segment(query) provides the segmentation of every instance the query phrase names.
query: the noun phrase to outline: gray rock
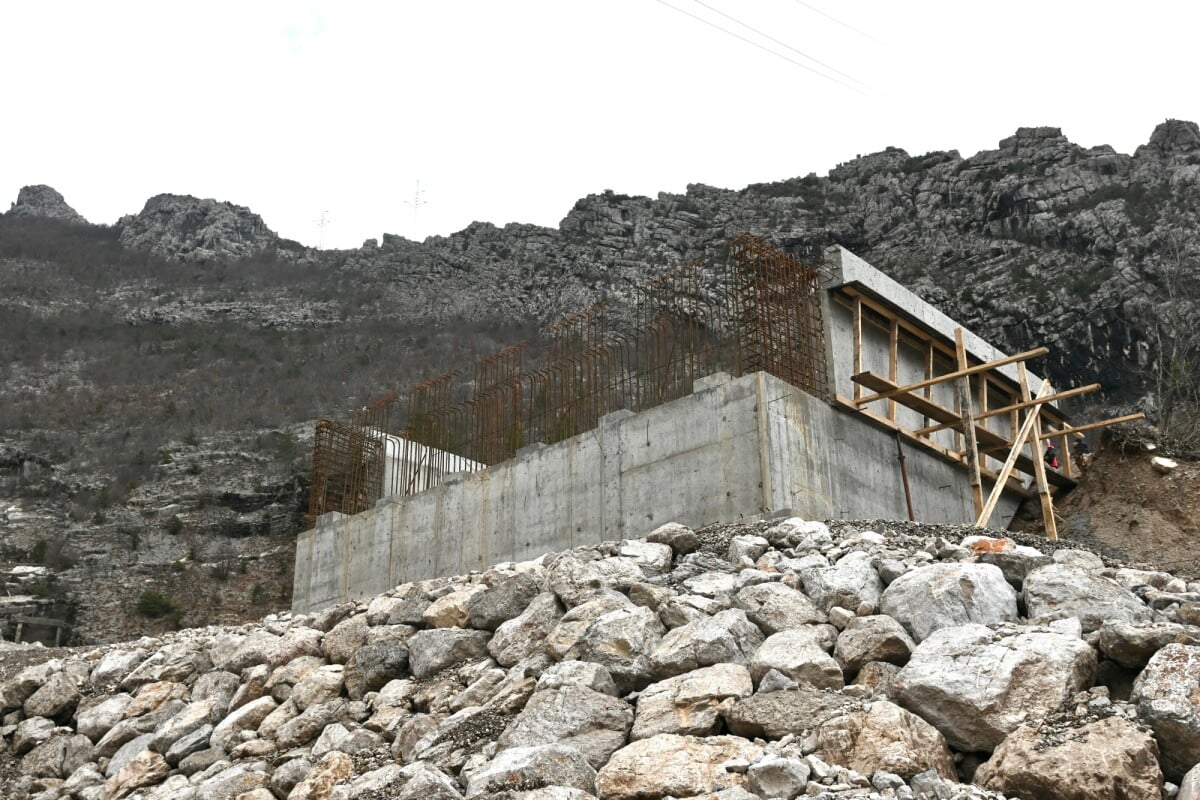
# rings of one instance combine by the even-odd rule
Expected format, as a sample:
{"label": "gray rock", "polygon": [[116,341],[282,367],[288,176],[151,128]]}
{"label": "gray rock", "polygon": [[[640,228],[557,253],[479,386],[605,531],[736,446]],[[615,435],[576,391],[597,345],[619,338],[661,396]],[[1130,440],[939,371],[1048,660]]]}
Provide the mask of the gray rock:
{"label": "gray rock", "polygon": [[210,671],[198,677],[192,689],[192,699],[198,701],[212,698],[215,702],[214,710],[216,714],[223,717],[228,711],[241,681],[240,677],[232,673],[220,671]]}
{"label": "gray rock", "polygon": [[211,744],[228,752],[236,743],[240,733],[247,730],[254,731],[267,715],[277,707],[277,703],[270,697],[262,697],[247,704],[228,715],[216,725],[211,736]]}
{"label": "gray rock", "polygon": [[35,691],[31,694],[24,704],[25,715],[29,717],[38,716],[54,718],[67,714],[73,710],[82,696],[74,680],[65,673],[58,673],[51,676]]}
{"label": "gray rock", "polygon": [[734,736],[690,737],[662,734],[657,736],[637,741],[618,751],[597,775],[597,794],[606,800],[639,800],[669,796],[692,797],[744,786],[745,774],[726,770],[727,763],[738,759],[747,763],[757,760],[762,752],[762,747]]}
{"label": "gray rock", "polygon": [[670,546],[675,554],[680,556],[688,554],[695,550],[698,544],[698,540],[694,532],[686,526],[676,523],[667,523],[648,534],[646,538],[647,542],[665,544]]}
{"label": "gray rock", "polygon": [[336,751],[352,755],[361,751],[374,749],[383,744],[382,738],[376,734],[364,729],[358,728],[352,730],[340,723],[332,723],[324,728],[313,744],[311,750],[311,757],[319,759],[329,752]]}
{"label": "gray rock", "polygon": [[918,643],[939,629],[970,623],[989,625],[1017,619],[1017,595],[999,568],[993,565],[964,563],[937,563],[911,570],[891,583],[883,593],[880,604],[881,613],[895,618]]}
{"label": "gray rock", "polygon": [[746,613],[747,617],[768,636],[779,631],[802,627],[811,624],[828,622],[827,617],[805,594],[781,583],[764,583],[749,586],[738,591],[734,599],[735,605]]}
{"label": "gray rock", "polygon": [[755,562],[770,548],[770,543],[766,538],[750,534],[746,534],[733,537],[730,541],[727,557],[735,567],[744,559]]}
{"label": "gray rock", "polygon": [[649,609],[631,604],[602,615],[590,624],[581,638],[567,651],[564,658],[592,662],[605,666],[620,691],[626,691],[642,687],[649,681],[653,653],[657,653],[660,639],[665,630],[657,615]]}
{"label": "gray rock", "polygon": [[152,734],[143,734],[125,743],[111,757],[105,770],[105,778],[110,778],[114,775],[127,763],[142,752],[150,750],[154,738]]}
{"label": "gray rock", "polygon": [[464,661],[481,659],[487,656],[487,647],[490,637],[487,632],[464,629],[443,628],[416,632],[409,643],[409,662],[412,675],[419,679],[427,678],[449,667]]}
{"label": "gray rock", "polygon": [[816,625],[782,631],[767,638],[753,655],[750,665],[751,673],[756,681],[761,681],[768,671],[774,670],[793,680],[826,689],[838,689],[844,685],[844,676],[838,664],[828,653],[834,642],[833,628],[829,626]]}
{"label": "gray rock", "polygon": [[825,719],[843,714],[854,703],[851,699],[835,693],[827,692],[803,684],[797,688],[758,694],[738,701],[730,708],[723,711],[729,731],[734,734],[749,738],[779,739],[789,734],[799,734],[814,727]]}
{"label": "gray rock", "polygon": [[596,772],[581,753],[575,748],[559,744],[549,744],[540,746],[511,748],[502,751],[482,769],[472,774],[467,784],[466,797],[473,798],[519,787],[532,789],[544,786],[574,787],[590,794],[594,792]]}
{"label": "gray rock", "polygon": [[212,747],[199,751],[182,758],[177,766],[178,771],[184,775],[189,776],[204,772],[225,758],[225,752],[218,748]]}
{"label": "gray rock", "polygon": [[1184,776],[1179,784],[1179,790],[1175,800],[1200,800],[1200,762],[1195,767],[1191,768]]}
{"label": "gray rock", "polygon": [[[289,696],[290,702],[294,704],[298,710],[303,711],[310,706],[327,702],[340,696],[345,682],[345,668],[342,664],[336,663],[310,670],[294,686]],[[267,698],[260,698],[257,702]]]}
{"label": "gray rock", "polygon": [[572,747],[582,753],[594,768],[607,762],[611,754],[626,743],[634,718],[633,709],[619,699],[579,686],[565,686],[559,689],[535,692],[521,712],[498,739],[500,748],[525,747],[558,743]]}
{"label": "gray rock", "polygon": [[167,754],[174,743],[183,737],[222,719],[217,713],[217,701],[214,697],[191,703],[178,713],[156,727],[153,736],[153,749],[161,754]]}
{"label": "gray rock", "polygon": [[1131,700],[1136,705],[1139,716],[1151,726],[1158,742],[1163,773],[1172,781],[1182,780],[1184,774],[1200,761],[1200,671],[1200,647],[1178,644],[1168,644],[1156,652],[1134,683]]}
{"label": "gray rock", "polygon": [[286,749],[302,746],[314,740],[324,728],[339,717],[346,705],[345,701],[339,699],[311,706],[298,715],[279,726],[275,737],[280,749]]}
{"label": "gray rock", "polygon": [[365,644],[370,634],[370,630],[365,613],[350,617],[339,622],[324,635],[321,644],[321,650],[330,663],[345,664],[359,647]]}
{"label": "gray rock", "polygon": [[[974,557],[979,563],[992,564],[1000,568],[1008,582],[1019,592],[1022,588],[1024,580],[1031,571],[1051,563],[1051,558],[1034,548],[1007,542],[1002,550],[984,550],[977,552]],[[988,540],[988,537],[967,537],[962,541],[963,546],[969,548],[972,541]]]}
{"label": "gray rock", "polygon": [[29,717],[17,724],[12,734],[12,748],[15,755],[23,755],[50,738],[56,729],[55,723],[51,720],[43,717]]}
{"label": "gray rock", "polygon": [[313,766],[312,760],[307,757],[299,757],[287,761],[275,768],[270,779],[269,788],[277,798],[286,798],[293,788],[306,776]]}
{"label": "gray rock", "polygon": [[571,685],[580,686],[615,697],[618,693],[616,686],[607,670],[602,665],[580,661],[571,660],[561,662],[547,668],[539,677],[536,684],[537,691],[556,689]]}
{"label": "gray rock", "polygon": [[533,577],[527,574],[520,573],[503,578],[493,585],[472,595],[468,604],[468,623],[472,628],[494,631],[502,624],[520,615],[541,591],[539,584]]}
{"label": "gray rock", "polygon": [[834,651],[834,657],[846,673],[854,676],[867,662],[878,661],[888,662],[902,666],[906,663],[916,645],[898,622],[891,617],[884,615],[873,615],[864,617],[856,617],[848,621],[838,637]]}
{"label": "gray rock", "polygon": [[1044,717],[1079,690],[1090,686],[1096,672],[1096,653],[1080,639],[1043,628],[992,630],[976,623],[938,630],[920,643],[892,685],[891,694],[897,702],[935,726],[957,750],[990,751],[1023,722]]}
{"label": "gray rock", "polygon": [[529,602],[521,613],[499,625],[487,646],[488,652],[503,666],[510,667],[527,658],[545,652],[547,637],[561,621],[563,612],[555,594],[550,591],[538,595]]}
{"label": "gray rock", "polygon": [[1137,597],[1114,580],[1099,575],[1087,569],[1060,564],[1052,564],[1033,571],[1026,577],[1022,594],[1030,619],[1036,619],[1072,616],[1080,619],[1085,634],[1097,630],[1105,621],[1144,622],[1152,620],[1154,612]]}
{"label": "gray rock", "polygon": [[163,754],[168,764],[172,766],[178,766],[184,759],[209,747],[213,727],[210,723],[179,736]]}
{"label": "gray rock", "polygon": [[62,195],[50,186],[44,185],[27,185],[20,189],[17,200],[12,205],[8,213],[14,217],[37,217],[50,218],[72,223],[88,224],[87,220],[66,203]]}
{"label": "gray rock", "polygon": [[417,762],[403,767],[400,773],[401,788],[394,794],[389,794],[389,800],[463,800],[457,783],[443,772],[424,762]]}
{"label": "gray rock", "polygon": [[146,659],[148,654],[145,650],[138,648],[128,650],[119,649],[110,651],[104,655],[92,670],[89,677],[89,682],[93,687],[103,690],[120,683],[129,673]]}
{"label": "gray rock", "polygon": [[568,609],[583,603],[607,589],[626,590],[633,584],[642,581],[645,577],[635,559],[618,557],[588,559],[579,551],[573,551],[556,557],[547,565],[550,587]]}
{"label": "gray rock", "polygon": [[123,217],[116,224],[122,245],[128,248],[152,252],[163,257],[189,261],[202,261],[212,259],[235,259],[251,256],[278,245],[281,240],[266,226],[261,217],[242,206],[184,195],[160,194],[149,199],[140,213]]}
{"label": "gray rock", "polygon": [[93,747],[91,741],[84,735],[57,734],[34,747],[21,761],[21,771],[28,775],[46,778],[66,778],[93,759]]}
{"label": "gray rock", "polygon": [[631,739],[644,739],[662,733],[705,736],[717,732],[721,719],[719,713],[726,701],[751,696],[753,689],[750,673],[744,666],[731,664],[719,664],[700,669],[650,685],[639,694]]}
{"label": "gray rock", "polygon": [[751,765],[747,773],[747,787],[754,795],[769,800],[776,798],[789,800],[803,793],[809,779],[810,768],[803,759],[767,754],[758,762]]}
{"label": "gray rock", "polygon": [[762,632],[747,619],[745,612],[740,609],[730,609],[669,631],[658,644],[651,655],[654,676],[660,679],[687,672],[706,666],[722,663],[748,665],[751,657],[763,642]]}
{"label": "gray rock", "polygon": [[671,571],[673,558],[673,549],[665,543],[654,543],[638,540],[626,540],[620,543],[617,554],[624,558],[632,559],[640,568],[644,576],[651,577],[665,574]]}
{"label": "gray rock", "polygon": [[806,570],[802,575],[805,592],[821,610],[828,612],[834,606],[855,610],[864,605],[872,611],[878,608],[883,585],[873,566],[871,555],[862,550],[848,553],[831,566],[823,569]]}
{"label": "gray rock", "polygon": [[1194,645],[1200,644],[1200,630],[1194,627],[1162,622],[1132,623],[1116,620],[1108,620],[1099,628],[1098,648],[1103,655],[1126,668],[1138,670],[1144,667],[1157,651],[1168,644],[1174,643]]}
{"label": "gray rock", "polygon": [[[378,690],[391,680],[407,674],[408,660],[408,644],[407,637],[366,643],[357,649],[346,665],[344,673],[344,680],[347,693],[351,699],[360,700],[369,692]],[[388,626],[393,629],[405,626]]]}

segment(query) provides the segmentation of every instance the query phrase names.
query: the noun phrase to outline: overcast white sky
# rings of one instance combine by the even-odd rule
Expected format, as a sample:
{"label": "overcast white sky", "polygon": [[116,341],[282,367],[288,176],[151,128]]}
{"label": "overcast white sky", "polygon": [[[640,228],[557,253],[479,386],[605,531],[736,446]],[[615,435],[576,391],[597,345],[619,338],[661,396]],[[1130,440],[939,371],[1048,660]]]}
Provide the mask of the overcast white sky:
{"label": "overcast white sky", "polygon": [[[162,192],[212,197],[251,207],[279,234],[317,246],[321,213],[327,212],[323,246],[353,247],[386,231],[416,238],[456,231],[475,220],[556,225],[579,196],[606,190],[651,196],[699,182],[730,188],[828,170],[840,162],[893,144],[914,154],[954,148],[966,155],[993,147],[1020,126],[1057,125],[1075,142],[1133,152],[1165,118],[1200,120],[1196,31],[1200,29],[1200,4],[1178,0],[1119,2],[908,0],[440,0],[381,2],[45,2],[0,3],[0,46],[5,114],[0,128],[0,208],[6,209],[24,184],[47,183],[92,222],[110,223]],[[412,207],[418,180],[422,204]]]}

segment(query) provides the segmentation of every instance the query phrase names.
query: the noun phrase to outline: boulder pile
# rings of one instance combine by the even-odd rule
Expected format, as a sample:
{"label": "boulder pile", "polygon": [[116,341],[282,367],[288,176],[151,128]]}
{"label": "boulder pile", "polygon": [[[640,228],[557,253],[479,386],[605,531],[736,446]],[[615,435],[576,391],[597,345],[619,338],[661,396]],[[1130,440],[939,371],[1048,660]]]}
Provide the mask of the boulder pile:
{"label": "boulder pile", "polygon": [[1166,573],[1108,565],[1093,553],[897,523],[825,523],[794,518],[693,529],[670,523],[646,536],[493,567],[485,572],[402,585],[368,601],[344,603],[310,615],[277,614],[245,627],[197,629],[84,651],[7,672],[0,686],[0,782],[12,800],[382,800],[468,800],[494,796],[517,800],[646,800],[705,797],[733,800],[789,798],[1200,798],[1200,586]]}

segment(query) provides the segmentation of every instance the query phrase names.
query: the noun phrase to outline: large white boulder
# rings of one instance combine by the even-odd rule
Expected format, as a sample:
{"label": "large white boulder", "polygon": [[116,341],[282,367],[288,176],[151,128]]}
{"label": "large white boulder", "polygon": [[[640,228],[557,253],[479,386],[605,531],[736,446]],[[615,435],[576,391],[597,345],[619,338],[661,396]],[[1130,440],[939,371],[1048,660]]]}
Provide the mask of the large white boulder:
{"label": "large white boulder", "polygon": [[891,698],[936,727],[954,748],[969,751],[990,751],[1022,723],[1043,717],[1079,690],[1090,686],[1098,664],[1094,650],[1079,638],[1044,628],[1009,628],[994,630],[977,623],[938,630],[918,645],[907,665],[900,671],[891,688]]}
{"label": "large white boulder", "polygon": [[1006,580],[1002,571],[994,565],[956,562],[931,564],[911,570],[895,579],[882,594],[880,612],[896,619],[918,643],[939,629],[972,623],[989,625],[1018,619],[1017,594]]}

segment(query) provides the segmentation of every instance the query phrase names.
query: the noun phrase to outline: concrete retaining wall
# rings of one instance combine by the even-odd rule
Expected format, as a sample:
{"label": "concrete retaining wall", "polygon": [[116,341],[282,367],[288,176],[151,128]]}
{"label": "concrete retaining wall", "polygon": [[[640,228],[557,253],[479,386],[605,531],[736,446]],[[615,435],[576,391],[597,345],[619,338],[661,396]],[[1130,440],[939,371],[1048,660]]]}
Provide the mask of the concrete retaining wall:
{"label": "concrete retaining wall", "polygon": [[[293,610],[314,611],[344,599],[374,595],[403,582],[469,572],[498,562],[523,560],[585,544],[642,536],[668,520],[696,526],[787,511],[806,518],[907,518],[892,435],[861,416],[834,408],[763,372],[734,380],[721,375],[698,381],[694,394],[641,413],[619,412],[604,418],[596,429],[556,444],[526,448],[510,461],[459,477],[418,495],[382,499],[374,509],[354,516],[326,514],[297,541]],[[918,520],[962,524],[974,518],[965,473],[932,453],[909,446],[906,453]],[[994,524],[1005,525],[1015,509],[1016,498],[1003,499]]]}

